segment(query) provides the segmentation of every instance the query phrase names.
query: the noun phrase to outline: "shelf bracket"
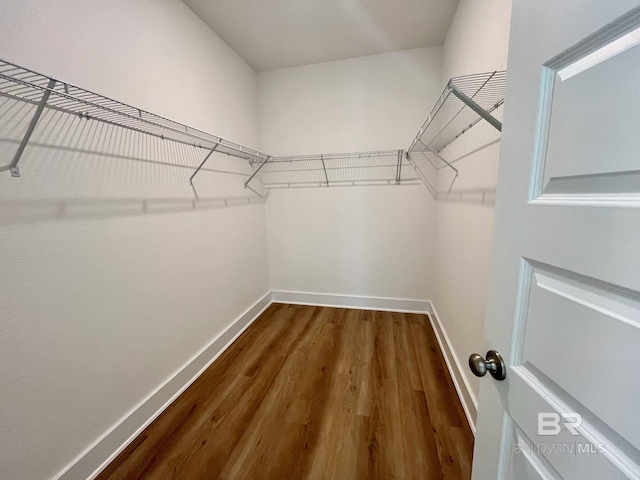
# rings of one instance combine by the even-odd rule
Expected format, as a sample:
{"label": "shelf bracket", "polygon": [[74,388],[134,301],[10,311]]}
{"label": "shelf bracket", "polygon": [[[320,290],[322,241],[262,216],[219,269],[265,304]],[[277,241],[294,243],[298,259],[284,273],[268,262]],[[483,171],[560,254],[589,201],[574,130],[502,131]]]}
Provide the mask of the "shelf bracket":
{"label": "shelf bracket", "polygon": [[402,168],[402,162],[403,152],[402,150],[398,150],[398,159],[396,177],[396,184],[400,184],[401,180]]}
{"label": "shelf bracket", "polygon": [[322,154],[320,157],[322,164],[323,168],[327,187],[329,186],[329,182],[324,159]]}
{"label": "shelf bracket", "polygon": [[248,185],[251,181],[264,166],[272,157],[271,156],[267,156],[267,157],[260,165],[245,183],[244,186],[246,189],[248,186]]}
{"label": "shelf bracket", "polygon": [[429,147],[427,147],[431,153],[437,157],[440,160],[447,166],[455,172],[454,177],[450,185],[447,193],[451,193],[450,192],[453,186],[459,175],[459,171],[455,167],[436,152]]}
{"label": "shelf bracket", "polygon": [[478,114],[499,131],[502,132],[502,123],[494,117],[483,108],[479,105],[471,98],[458,89],[455,85],[449,83],[448,87],[453,94]]}
{"label": "shelf bracket", "polygon": [[411,156],[408,150],[406,153],[406,157],[408,161],[413,167],[418,174],[423,183],[435,199],[437,194],[434,188],[425,176]]}
{"label": "shelf bracket", "polygon": [[23,153],[37,124],[44,109],[51,93],[57,82],[55,79],[50,78],[46,89],[40,101],[32,119],[13,159],[9,167],[12,177],[20,177],[20,172],[18,164]]}
{"label": "shelf bracket", "polygon": [[190,178],[189,181],[192,186],[193,186],[193,179],[214,152],[215,152],[219,145],[219,143],[217,143],[209,152],[201,163],[197,168]]}

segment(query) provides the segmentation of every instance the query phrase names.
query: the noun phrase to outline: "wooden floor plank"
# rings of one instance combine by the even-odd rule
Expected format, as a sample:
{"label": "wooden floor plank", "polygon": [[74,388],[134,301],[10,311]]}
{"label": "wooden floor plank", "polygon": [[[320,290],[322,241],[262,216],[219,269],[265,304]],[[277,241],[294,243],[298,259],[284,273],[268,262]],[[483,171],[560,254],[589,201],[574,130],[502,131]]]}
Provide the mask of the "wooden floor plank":
{"label": "wooden floor plank", "polygon": [[445,365],[440,356],[439,347],[435,338],[432,334],[430,325],[422,325],[411,323],[411,329],[414,346],[417,356],[423,389],[426,397],[433,425],[444,425],[462,427],[462,421],[455,403],[451,398],[456,398],[455,390],[452,384]]}
{"label": "wooden floor plank", "polygon": [[440,426],[436,435],[438,444],[438,453],[442,468],[444,480],[469,480],[471,477],[471,456],[465,453],[473,449],[473,441],[469,437],[464,428],[458,427]]}
{"label": "wooden floor plank", "polygon": [[408,319],[403,318],[403,314],[394,314],[393,333],[397,369],[398,389],[402,437],[402,450],[406,467],[405,478],[420,480],[441,480],[443,476],[436,440],[427,405],[421,385],[420,377],[417,373],[418,365],[414,346],[410,336],[410,324]]}
{"label": "wooden floor plank", "polygon": [[[293,355],[283,366],[269,395],[256,413],[256,422],[247,426],[245,434],[219,478],[303,478],[310,466],[311,456],[316,444],[322,418],[326,406],[331,377],[335,369],[336,351],[335,346],[341,326],[331,323],[335,309],[320,308],[317,315],[310,320],[315,326]],[[280,386],[291,381],[295,384],[296,389],[290,389],[289,394],[283,397],[279,394]]]}
{"label": "wooden floor plank", "polygon": [[471,478],[471,454],[461,457],[460,452],[473,451],[473,436],[464,415],[460,402],[457,398],[452,380],[448,373],[445,361],[432,328],[428,322],[422,325],[413,322],[411,326],[426,401],[437,447],[437,449],[444,480],[467,480]]}
{"label": "wooden floor plank", "polygon": [[99,476],[98,480],[135,479],[400,479],[464,480],[469,478],[473,441],[428,318],[424,315],[273,304],[174,402],[121,453]]}

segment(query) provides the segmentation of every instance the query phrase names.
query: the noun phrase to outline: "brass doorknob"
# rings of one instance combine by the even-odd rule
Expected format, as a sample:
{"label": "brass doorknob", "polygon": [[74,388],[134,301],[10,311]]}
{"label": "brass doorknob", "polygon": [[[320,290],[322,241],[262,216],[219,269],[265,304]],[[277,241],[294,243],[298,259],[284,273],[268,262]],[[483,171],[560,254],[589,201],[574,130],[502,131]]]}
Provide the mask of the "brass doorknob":
{"label": "brass doorknob", "polygon": [[486,355],[486,360],[480,354],[472,354],[469,358],[469,365],[472,372],[479,377],[483,377],[488,371],[495,379],[500,381],[506,379],[506,367],[502,356],[496,350],[489,350]]}

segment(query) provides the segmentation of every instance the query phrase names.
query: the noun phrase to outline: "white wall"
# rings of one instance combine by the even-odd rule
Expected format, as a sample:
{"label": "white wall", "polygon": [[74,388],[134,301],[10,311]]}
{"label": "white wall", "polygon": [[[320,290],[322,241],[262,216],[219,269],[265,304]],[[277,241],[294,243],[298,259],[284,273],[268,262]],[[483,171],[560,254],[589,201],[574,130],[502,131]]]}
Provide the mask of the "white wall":
{"label": "white wall", "polygon": [[[484,354],[488,348],[484,341],[484,323],[493,227],[495,192],[500,134],[486,122],[480,122],[442,152],[442,156],[454,165],[461,172],[450,193],[446,194],[452,178],[446,169],[440,171],[435,226],[436,233],[433,274],[435,279],[432,300],[449,343],[448,348],[457,382],[463,392],[463,400],[472,418],[475,419],[479,381],[467,368],[467,357],[474,352]],[[506,69],[511,2],[507,0],[461,0],[444,45],[444,60],[443,85],[450,77]],[[500,117],[502,111],[497,111],[496,116]]]}
{"label": "white wall", "polygon": [[[41,479],[53,477],[269,290],[264,205],[247,197],[223,200],[252,194],[242,188],[242,176],[202,171],[195,181],[201,200],[196,203],[187,179],[204,152],[193,155],[186,149],[78,119],[64,119],[48,113],[34,136],[34,143],[50,145],[28,150],[21,162],[22,177],[17,180],[4,171],[0,176],[0,477],[4,479]],[[3,0],[0,16],[0,57],[256,148],[258,142],[257,79],[255,72],[178,0],[43,1],[33,0]],[[25,112],[0,110],[0,157],[3,166],[9,163],[19,136],[8,127]],[[207,167],[247,172],[248,167],[242,160],[218,158]]]}
{"label": "white wall", "polygon": [[[241,186],[249,167],[240,161],[217,156],[195,180],[199,202],[186,181],[203,154],[80,119],[70,119],[46,113],[21,163],[22,178],[0,174],[0,384],[0,478],[51,478],[159,386],[269,289],[268,236],[271,289],[419,299],[433,298],[451,342],[462,363],[470,351],[483,351],[482,329],[492,214],[492,206],[434,201],[423,186],[294,189],[273,191],[266,207]],[[0,57],[275,155],[407,148],[448,76],[505,67],[509,3],[505,0],[462,0],[444,49],[418,49],[261,73],[257,78],[251,68],[177,0],[114,0],[110,2],[5,0],[0,15]],[[26,127],[29,111],[18,111],[0,106],[0,160],[8,164],[20,138],[10,118]],[[493,146],[471,155],[448,150],[462,172],[458,187],[481,177],[465,166],[485,155],[483,189],[493,187]],[[467,138],[483,135],[480,125]]]}
{"label": "white wall", "polygon": [[[409,186],[339,187],[274,190],[267,204],[267,223],[271,284],[271,289],[365,296],[424,299],[429,298],[432,277],[430,252],[433,240],[434,202],[423,185]],[[441,88],[441,47],[417,49],[259,73],[261,149],[275,155],[288,155],[407,148]]]}

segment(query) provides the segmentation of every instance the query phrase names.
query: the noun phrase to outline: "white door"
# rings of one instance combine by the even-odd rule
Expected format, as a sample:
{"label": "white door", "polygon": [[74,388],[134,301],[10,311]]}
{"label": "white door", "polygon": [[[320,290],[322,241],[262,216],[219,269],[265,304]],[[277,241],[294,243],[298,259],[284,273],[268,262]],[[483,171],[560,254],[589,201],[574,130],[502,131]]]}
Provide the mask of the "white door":
{"label": "white door", "polygon": [[566,479],[589,480],[640,479],[640,12],[638,0],[514,0],[507,79],[507,89],[496,206],[496,227],[486,329],[487,346],[502,353],[507,366],[507,378],[500,382],[486,374],[481,383],[473,475],[474,480],[516,479]]}

